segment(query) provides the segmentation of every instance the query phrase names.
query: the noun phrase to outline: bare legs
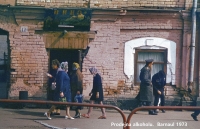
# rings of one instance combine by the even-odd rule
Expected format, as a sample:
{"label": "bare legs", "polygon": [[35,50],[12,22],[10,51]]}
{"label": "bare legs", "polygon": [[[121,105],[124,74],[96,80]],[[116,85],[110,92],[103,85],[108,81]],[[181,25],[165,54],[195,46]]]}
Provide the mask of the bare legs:
{"label": "bare legs", "polygon": [[[105,108],[101,108],[102,114],[102,116],[106,117]],[[100,100],[99,104],[103,105],[103,102],[101,101]]]}
{"label": "bare legs", "polygon": [[[90,116],[91,111],[92,113],[93,108],[94,107],[89,107],[87,115]],[[94,100],[90,100],[90,104],[94,104]]]}
{"label": "bare legs", "polygon": [[[85,114],[85,117],[89,118],[90,115],[93,109],[93,107],[89,107],[87,114]],[[105,108],[101,108],[102,114],[101,119],[102,117],[105,118],[106,117]],[[94,100],[90,100],[90,104],[94,104]],[[103,105],[103,102],[101,101],[100,100],[99,104]]]}
{"label": "bare legs", "polygon": [[[51,112],[56,109],[56,106],[54,105],[52,105],[48,112],[47,112],[44,114],[47,118],[48,119],[50,120],[51,119],[50,116]],[[66,106],[66,114],[65,119],[73,119],[75,118],[71,117],[69,111],[70,111],[70,107],[68,106]]]}
{"label": "bare legs", "polygon": [[65,118],[72,119],[73,119],[73,116],[72,118],[69,112],[70,110],[70,106],[66,106],[66,114]]}
{"label": "bare legs", "polygon": [[56,108],[55,104],[54,106],[53,104],[47,113],[48,117],[50,117],[51,112],[55,110]]}
{"label": "bare legs", "polygon": [[52,105],[48,112],[45,112],[44,114],[47,118],[48,119],[50,120],[52,118],[50,116],[51,112],[57,107],[54,105]]}

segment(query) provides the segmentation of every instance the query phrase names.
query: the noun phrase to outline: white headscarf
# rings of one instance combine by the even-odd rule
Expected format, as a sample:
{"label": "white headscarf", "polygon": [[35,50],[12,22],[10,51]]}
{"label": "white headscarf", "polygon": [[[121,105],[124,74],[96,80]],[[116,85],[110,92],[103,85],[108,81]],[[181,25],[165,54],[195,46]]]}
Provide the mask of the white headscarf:
{"label": "white headscarf", "polygon": [[67,73],[68,71],[68,62],[66,60],[64,63],[63,61],[60,65],[60,69],[61,69]]}

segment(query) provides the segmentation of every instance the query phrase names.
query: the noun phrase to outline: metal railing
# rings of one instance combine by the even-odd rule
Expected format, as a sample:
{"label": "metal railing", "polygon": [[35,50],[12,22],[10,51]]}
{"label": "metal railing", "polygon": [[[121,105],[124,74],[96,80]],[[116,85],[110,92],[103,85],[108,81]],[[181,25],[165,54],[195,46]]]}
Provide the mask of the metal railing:
{"label": "metal railing", "polygon": [[186,110],[200,110],[200,106],[141,106],[143,107],[134,108],[136,109],[132,110],[127,119],[126,126],[127,124],[126,129],[130,129],[130,126],[127,125],[130,125],[130,121],[132,116],[133,116],[133,114],[140,110],[146,110],[155,109],[153,110],[159,109],[174,110],[181,110],[179,109]]}
{"label": "metal railing", "polygon": [[[4,99],[0,99],[0,102],[7,103],[29,103],[42,104],[46,104],[59,105],[63,105],[76,106],[80,106],[91,107],[106,108],[114,109],[118,111],[121,115],[123,120],[124,125],[126,125],[126,117],[125,115],[120,108],[116,107],[117,106],[107,105],[93,104],[79,103],[63,102],[53,101],[49,101],[33,100],[18,100]],[[126,129],[126,126],[123,126],[123,129]]]}
{"label": "metal railing", "polygon": [[133,109],[135,110],[130,111],[132,112],[128,115],[127,120],[125,115],[122,111],[122,110],[115,106],[109,105],[92,104],[80,103],[62,102],[52,101],[48,101],[32,100],[14,100],[4,99],[0,99],[0,102],[7,103],[27,103],[44,104],[61,105],[78,106],[93,107],[104,108],[108,108],[117,110],[121,115],[123,120],[123,125],[124,123],[123,129],[130,129],[130,121],[134,113],[135,113],[140,110],[160,109],[171,110],[181,110],[179,109],[186,110],[200,110],[200,106],[144,106]]}

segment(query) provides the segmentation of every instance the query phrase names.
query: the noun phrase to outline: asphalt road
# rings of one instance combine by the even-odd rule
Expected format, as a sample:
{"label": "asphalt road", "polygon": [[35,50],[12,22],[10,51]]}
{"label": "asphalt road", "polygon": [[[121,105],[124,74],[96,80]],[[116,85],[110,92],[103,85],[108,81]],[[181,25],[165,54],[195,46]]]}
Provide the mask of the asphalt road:
{"label": "asphalt road", "polygon": [[[55,129],[123,129],[122,125],[123,121],[121,115],[117,111],[113,110],[106,110],[107,115],[107,119],[97,119],[101,114],[100,109],[94,109],[90,117],[91,118],[80,118],[72,120],[68,119],[64,119],[65,111],[61,109],[61,115],[51,116],[53,120],[47,120],[43,113],[49,109],[32,109],[28,108],[20,109],[12,109],[0,108],[0,129],[50,129],[48,128]],[[199,121],[195,121],[191,118],[190,114],[193,112],[189,111],[166,111],[166,113],[160,113],[155,116],[147,114],[147,111],[138,111],[137,114],[134,114],[131,120],[131,126],[130,124],[131,129],[197,129],[200,127],[200,123]],[[81,110],[82,114],[87,112],[87,108],[83,108],[85,109]],[[127,117],[131,111],[123,111]],[[76,113],[73,110],[69,112],[72,116]],[[200,116],[197,118],[200,120]]]}

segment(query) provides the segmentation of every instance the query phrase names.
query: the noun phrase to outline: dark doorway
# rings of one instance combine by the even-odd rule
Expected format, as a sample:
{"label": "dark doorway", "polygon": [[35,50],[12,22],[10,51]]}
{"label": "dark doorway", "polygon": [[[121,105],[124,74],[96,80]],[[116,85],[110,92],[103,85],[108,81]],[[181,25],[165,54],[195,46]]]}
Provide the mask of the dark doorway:
{"label": "dark doorway", "polygon": [[1,29],[0,30],[0,99],[7,99],[8,97],[8,91],[9,87],[8,85],[10,80],[9,78],[10,72],[9,68],[10,69],[9,52],[9,43],[8,32]]}
{"label": "dark doorway", "polygon": [[66,61],[68,62],[68,68],[69,66],[68,73],[70,75],[73,62],[74,63],[75,62],[79,63],[79,50],[73,49],[74,50],[66,49],[51,49],[50,52],[50,72],[54,72],[53,71],[51,68],[51,64],[52,60],[57,59],[60,63]]}
{"label": "dark doorway", "polygon": [[[52,60],[57,59],[60,63],[63,62],[67,61],[68,63],[68,75],[70,76],[72,69],[72,64],[75,62],[79,63],[79,50],[77,49],[50,49],[49,52],[50,59],[49,62],[49,73],[53,75],[54,76],[56,75],[56,71],[52,69],[52,65],[51,64]],[[50,100],[54,99],[52,98],[53,94],[52,96],[53,91],[51,91],[51,89],[49,88],[47,97],[49,101]],[[50,87],[52,82],[54,81],[53,79],[49,79],[49,84],[48,84],[49,86]]]}

